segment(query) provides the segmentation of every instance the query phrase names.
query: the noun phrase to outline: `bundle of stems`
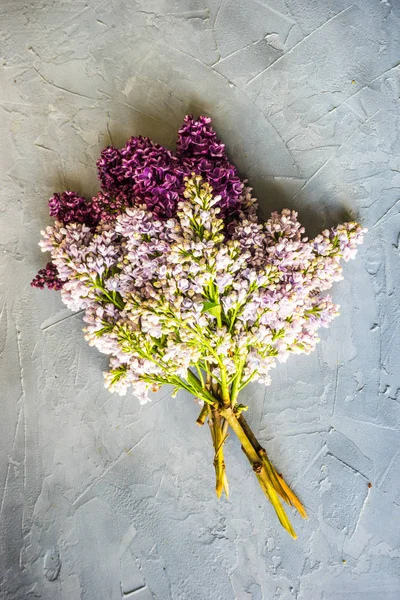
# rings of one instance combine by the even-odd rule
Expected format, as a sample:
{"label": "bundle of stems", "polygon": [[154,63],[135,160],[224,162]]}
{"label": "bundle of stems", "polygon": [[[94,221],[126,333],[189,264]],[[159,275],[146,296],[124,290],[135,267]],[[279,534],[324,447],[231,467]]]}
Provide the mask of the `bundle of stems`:
{"label": "bundle of stems", "polygon": [[194,373],[189,372],[189,380],[192,386],[198,389],[198,396],[204,403],[196,423],[201,427],[208,419],[214,450],[214,463],[216,482],[215,487],[217,496],[220,498],[223,492],[229,498],[229,487],[224,456],[224,446],[229,434],[229,427],[235,433],[241,443],[241,447],[249,462],[262,490],[274,508],[281,524],[293,538],[297,537],[292,525],[282,505],[281,500],[297,510],[304,519],[308,518],[304,507],[296,495],[271,463],[265,450],[260,444],[245,418],[243,413],[248,407],[237,403],[237,391],[234,384],[229,388],[222,389],[219,385],[211,384],[209,376],[204,384]]}

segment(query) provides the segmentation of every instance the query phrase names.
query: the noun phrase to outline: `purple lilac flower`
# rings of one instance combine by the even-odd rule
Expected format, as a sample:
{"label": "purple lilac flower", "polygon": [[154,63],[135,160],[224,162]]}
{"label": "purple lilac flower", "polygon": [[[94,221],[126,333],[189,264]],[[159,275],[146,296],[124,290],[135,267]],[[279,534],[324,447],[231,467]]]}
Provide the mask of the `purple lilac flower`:
{"label": "purple lilac flower", "polygon": [[179,131],[178,146],[177,153],[181,156],[192,158],[198,157],[201,158],[221,158],[226,162],[225,146],[217,137],[215,132],[212,128],[211,123],[211,118],[201,115],[197,121],[191,115],[187,115],[184,119],[184,123]]}
{"label": "purple lilac flower", "polygon": [[110,193],[129,193],[129,188],[123,180],[123,174],[121,168],[122,159],[121,155],[121,151],[111,146],[109,146],[102,150],[101,155],[96,164],[97,164],[99,177],[103,190]]}
{"label": "purple lilac flower", "polygon": [[220,205],[223,214],[234,214],[240,208],[240,199],[243,192],[243,186],[235,166],[229,162],[225,152],[225,146],[217,137],[211,125],[211,118],[202,115],[196,121],[192,115],[187,115],[181,128],[178,133],[177,150],[177,155],[181,160],[188,176],[192,171],[202,176],[204,180],[211,184],[215,195],[221,195]]}
{"label": "purple lilac flower", "polygon": [[52,262],[48,262],[45,267],[38,272],[36,276],[31,282],[31,286],[36,288],[43,289],[46,285],[49,289],[56,290],[61,290],[65,282],[60,279],[58,271],[56,266]]}
{"label": "purple lilac flower", "polygon": [[120,151],[110,146],[104,149],[97,163],[98,170],[103,192],[114,197],[118,196],[126,207],[142,203],[159,216],[168,218],[175,215],[178,202],[183,198],[184,184],[183,178],[193,172],[202,175],[203,179],[212,185],[215,195],[221,195],[219,203],[223,215],[233,215],[239,211],[242,206],[243,185],[234,166],[229,162],[225,153],[225,147],[217,137],[211,126],[211,118],[201,116],[197,121],[191,116],[187,116],[179,132],[176,155],[148,138],[140,136],[131,138]]}
{"label": "purple lilac flower", "polygon": [[72,222],[79,223],[83,223],[92,228],[96,226],[100,219],[100,212],[96,203],[87,201],[76,193],[71,191],[67,191],[60,194],[56,193],[49,199],[49,208],[50,216],[54,217],[65,224]]}
{"label": "purple lilac flower", "polygon": [[122,193],[111,194],[110,192],[100,191],[97,195],[92,198],[92,203],[96,205],[100,216],[100,221],[113,221],[117,216],[125,211],[127,207],[127,203],[126,196]]}
{"label": "purple lilac flower", "polygon": [[124,147],[120,151],[108,146],[103,152],[97,164],[103,191],[111,195],[119,196],[127,207],[136,204],[144,203],[157,214],[164,217],[171,217],[175,213],[179,197],[184,192],[183,179],[184,173],[177,158],[169,151],[158,144],[153,143],[149,138],[139,136],[130,138]]}

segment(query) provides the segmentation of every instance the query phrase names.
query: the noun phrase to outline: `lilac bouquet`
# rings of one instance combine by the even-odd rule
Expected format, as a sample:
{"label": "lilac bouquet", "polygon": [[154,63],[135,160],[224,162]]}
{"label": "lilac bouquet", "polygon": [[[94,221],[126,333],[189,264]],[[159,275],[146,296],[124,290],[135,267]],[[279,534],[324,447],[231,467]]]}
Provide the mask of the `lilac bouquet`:
{"label": "lilac bouquet", "polygon": [[173,385],[175,395],[181,388],[191,393],[202,405],[197,424],[209,423],[213,445],[217,496],[229,492],[223,449],[230,429],[236,434],[265,495],[270,500],[282,524],[293,537],[297,537],[281,503],[281,499],[307,517],[302,504],[272,464],[242,414],[249,408],[240,403],[240,391],[253,380],[268,386],[272,368],[293,353],[311,353],[318,341],[318,328],[328,326],[339,310],[325,291],[342,278],[341,261],[353,258],[366,230],[353,221],[337,227],[308,240],[294,210],[275,211],[265,224],[257,219],[257,202],[228,158],[207,117],[186,117],[180,130],[175,154],[144,137],[132,137],[122,150],[106,147],[97,163],[102,190],[90,202],[70,191],[54,195],[48,203],[55,224],[46,228],[39,246],[51,254],[51,262],[33,279],[32,286],[60,290],[63,302],[73,311],[84,310],[86,341],[110,357],[110,369],[105,375],[105,385],[110,391],[125,395],[130,386],[142,404],[163,384]]}

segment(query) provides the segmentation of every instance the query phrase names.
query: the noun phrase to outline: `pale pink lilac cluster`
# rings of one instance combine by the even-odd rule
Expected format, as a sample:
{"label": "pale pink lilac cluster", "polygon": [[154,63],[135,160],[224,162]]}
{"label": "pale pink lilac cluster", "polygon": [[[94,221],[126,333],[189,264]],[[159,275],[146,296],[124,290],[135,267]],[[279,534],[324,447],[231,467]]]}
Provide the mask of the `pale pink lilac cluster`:
{"label": "pale pink lilac cluster", "polygon": [[[58,221],[44,232],[42,249],[51,253],[52,261],[64,283],[61,292],[63,301],[73,310],[85,309],[85,336],[89,343],[110,356],[110,370],[105,376],[106,387],[123,395],[130,386],[143,403],[147,400],[149,391],[166,382],[197,395],[190,382],[190,371],[194,371],[200,379],[210,377],[212,383],[226,388],[234,383],[239,392],[251,379],[270,384],[270,371],[277,361],[284,362],[291,353],[310,353],[318,343],[318,328],[327,326],[338,313],[338,308],[324,292],[343,277],[340,261],[353,258],[366,230],[353,221],[324,232],[311,240],[306,237],[294,211],[274,212],[266,223],[259,223],[256,216],[256,203],[249,188],[243,187],[236,219],[228,223],[222,216],[221,196],[201,176],[194,174],[184,180],[185,188],[173,216],[162,218],[145,203],[127,207],[113,220],[101,220],[96,226]],[[221,152],[216,141],[213,152]]]}

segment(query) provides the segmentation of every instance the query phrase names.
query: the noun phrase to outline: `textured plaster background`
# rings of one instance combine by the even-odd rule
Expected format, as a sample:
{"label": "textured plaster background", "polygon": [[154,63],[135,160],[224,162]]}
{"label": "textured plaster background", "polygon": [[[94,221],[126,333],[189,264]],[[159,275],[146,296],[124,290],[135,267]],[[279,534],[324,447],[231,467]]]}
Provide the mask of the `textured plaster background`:
{"label": "textured plaster background", "polygon": [[[0,496],[0,598],[10,600],[149,600],[398,600],[400,596],[400,378],[399,359],[400,105],[400,2],[393,0],[0,0],[1,343]],[[307,507],[310,521],[292,518],[300,538],[295,542],[281,529],[247,465],[238,443],[230,438],[226,454],[232,493],[230,501],[215,499],[210,433],[195,426],[198,407],[181,393],[174,401],[165,388],[144,408],[134,397],[113,397],[103,388],[101,372],[107,361],[83,341],[81,316],[69,314],[56,293],[32,290],[28,282],[46,260],[38,248],[39,230],[48,223],[47,200],[53,191],[72,189],[89,196],[97,187],[95,161],[105,144],[121,145],[131,134],[144,134],[172,147],[178,126],[186,112],[209,113],[232,158],[254,186],[265,214],[275,208],[296,207],[310,234],[351,214],[371,230],[357,259],[345,267],[346,280],[335,287],[334,296],[342,312],[311,357],[294,357],[275,371],[271,388],[250,385],[243,398],[251,404],[249,418],[269,452]]]}

